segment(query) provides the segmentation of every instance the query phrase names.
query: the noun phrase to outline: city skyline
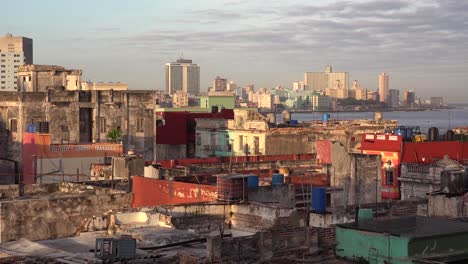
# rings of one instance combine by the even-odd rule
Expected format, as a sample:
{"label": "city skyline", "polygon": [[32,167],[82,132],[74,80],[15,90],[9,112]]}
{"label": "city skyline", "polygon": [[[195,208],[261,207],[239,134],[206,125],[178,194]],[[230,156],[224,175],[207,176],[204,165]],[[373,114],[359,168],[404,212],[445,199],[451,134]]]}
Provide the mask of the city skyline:
{"label": "city skyline", "polygon": [[[413,89],[419,97],[444,96],[449,102],[460,103],[467,101],[464,84],[468,82],[466,60],[467,4],[454,1],[377,1],[314,1],[314,5],[299,1],[287,3],[272,2],[266,7],[264,3],[252,1],[231,1],[220,3],[213,1],[181,2],[171,3],[147,1],[124,2],[114,0],[112,12],[100,12],[107,9],[110,1],[82,1],[73,12],[59,12],[59,6],[52,1],[7,1],[4,6],[9,12],[2,16],[0,27],[2,35],[9,33],[34,39],[34,61],[38,64],[51,64],[80,69],[84,72],[83,80],[106,81],[120,81],[129,83],[130,89],[165,89],[164,63],[176,60],[182,52],[200,65],[200,90],[204,92],[217,75],[236,81],[240,87],[252,82],[257,88],[281,85],[292,88],[292,82],[301,80],[304,72],[321,71],[325,65],[332,64],[335,70],[350,72],[350,80],[357,79],[362,86],[372,90],[378,89],[378,73],[386,71],[391,77],[391,89]],[[19,10],[31,19],[14,20],[19,13],[13,10]],[[48,14],[39,18],[36,14]],[[27,4],[29,8],[20,8]]]}

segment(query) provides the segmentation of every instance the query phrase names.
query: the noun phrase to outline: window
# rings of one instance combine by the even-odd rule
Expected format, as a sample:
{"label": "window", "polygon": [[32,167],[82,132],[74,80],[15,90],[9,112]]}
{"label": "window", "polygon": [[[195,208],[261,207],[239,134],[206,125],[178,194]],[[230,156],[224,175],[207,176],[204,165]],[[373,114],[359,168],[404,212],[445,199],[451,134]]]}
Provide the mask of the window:
{"label": "window", "polygon": [[1,81],[0,83],[3,84],[5,84],[5,81]]}
{"label": "window", "polygon": [[1,62],[5,62],[4,58],[3,60],[2,58]]}
{"label": "window", "polygon": [[1,54],[1,57],[5,57],[5,54]]}
{"label": "window", "polygon": [[199,147],[201,144],[201,134],[200,133],[196,133],[196,143]]}
{"label": "window", "polygon": [[393,185],[393,170],[391,171],[385,171],[386,184],[389,185]]}
{"label": "window", "polygon": [[5,65],[1,65],[2,68],[5,68]]}
{"label": "window", "polygon": [[20,65],[15,65],[14,68],[18,68],[19,66]]}
{"label": "window", "polygon": [[106,131],[106,119],[102,117],[101,117],[99,121],[100,123],[99,122],[100,126],[100,131],[101,133],[105,133]]}
{"label": "window", "polygon": [[48,134],[49,132],[49,122],[45,121],[43,121],[35,123],[36,127],[36,131],[39,133],[41,133]]}
{"label": "window", "polygon": [[226,134],[225,137],[225,143],[227,147],[227,151],[230,152],[232,151],[232,146],[231,141],[229,137],[230,136]]}
{"label": "window", "polygon": [[239,141],[239,150],[242,151],[243,151],[244,144],[243,141],[243,136],[240,136],[238,137]]}
{"label": "window", "polygon": [[10,119],[10,131],[13,132],[18,132],[18,124],[17,119]]}
{"label": "window", "polygon": [[144,127],[145,123],[144,122],[144,118],[138,118],[137,121],[137,132],[144,132]]}
{"label": "window", "polygon": [[259,138],[258,136],[254,136],[254,153],[256,154],[260,154],[259,147]]}

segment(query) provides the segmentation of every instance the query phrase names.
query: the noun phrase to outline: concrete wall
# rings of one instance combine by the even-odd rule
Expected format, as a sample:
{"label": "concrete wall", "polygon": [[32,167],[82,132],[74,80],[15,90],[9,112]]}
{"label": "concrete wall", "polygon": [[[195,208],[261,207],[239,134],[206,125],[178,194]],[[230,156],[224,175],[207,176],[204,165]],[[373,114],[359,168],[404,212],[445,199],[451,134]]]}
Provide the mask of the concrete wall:
{"label": "concrete wall", "polygon": [[64,179],[66,181],[77,181],[77,169],[78,171],[78,178],[81,180],[90,179],[86,176],[90,175],[91,164],[96,163],[104,163],[104,157],[93,157],[71,158],[66,158],[62,159],[58,158],[42,158],[38,157],[37,164],[38,169],[37,174],[38,177],[37,182],[48,183],[60,182]]}
{"label": "concrete wall", "polygon": [[286,208],[294,208],[296,204],[295,197],[296,194],[294,185],[290,184],[284,184],[286,185],[274,186],[261,186],[257,188],[250,188],[248,192],[248,199],[250,202],[254,202],[268,204]]}
{"label": "concrete wall", "polygon": [[170,180],[161,180],[134,176],[132,179],[132,188],[134,197],[132,207],[156,206],[159,205],[170,205],[188,203],[196,203],[214,201],[217,199],[216,188],[215,186],[178,182]]}
{"label": "concrete wall", "polygon": [[426,198],[428,198],[427,208],[427,212],[428,216],[433,217],[446,217],[451,218],[464,217],[468,216],[468,204],[464,196],[448,197],[444,195],[430,195]]}
{"label": "concrete wall", "polygon": [[331,148],[332,165],[330,168],[331,179],[330,180],[330,185],[334,187],[341,187],[344,191],[344,200],[349,205],[372,203],[379,202],[381,199],[380,191],[381,193],[381,158],[377,155],[369,155],[350,153],[347,150],[344,145],[338,142],[333,142]]}
{"label": "concrete wall", "polygon": [[13,200],[0,202],[0,242],[14,241],[23,238],[31,240],[42,240],[56,238],[73,236],[77,231],[82,221],[93,216],[100,216],[105,212],[109,210],[117,210],[130,207],[132,197],[130,193],[116,193],[110,190],[104,190],[93,194],[65,195],[55,195],[38,199]]}

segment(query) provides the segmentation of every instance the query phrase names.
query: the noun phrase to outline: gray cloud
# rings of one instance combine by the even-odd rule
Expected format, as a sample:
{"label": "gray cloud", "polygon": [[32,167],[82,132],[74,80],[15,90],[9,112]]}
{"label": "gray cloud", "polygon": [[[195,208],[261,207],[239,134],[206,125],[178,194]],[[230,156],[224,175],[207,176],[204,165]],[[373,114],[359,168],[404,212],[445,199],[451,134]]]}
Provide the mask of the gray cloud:
{"label": "gray cloud", "polygon": [[123,48],[134,47],[144,48],[154,54],[169,54],[180,51],[196,54],[211,54],[215,58],[221,54],[227,58],[245,59],[250,58],[275,58],[278,63],[302,65],[304,69],[313,65],[320,67],[326,63],[337,63],[351,71],[355,70],[378,71],[385,69],[396,70],[409,69],[421,71],[439,69],[457,69],[466,71],[468,32],[468,1],[445,0],[433,1],[403,1],[399,0],[343,1],[331,3],[326,5],[302,4],[287,5],[279,3],[253,8],[247,7],[251,1],[233,1],[224,9],[211,9],[187,11],[176,30],[166,30],[163,24],[152,30],[112,40]]}

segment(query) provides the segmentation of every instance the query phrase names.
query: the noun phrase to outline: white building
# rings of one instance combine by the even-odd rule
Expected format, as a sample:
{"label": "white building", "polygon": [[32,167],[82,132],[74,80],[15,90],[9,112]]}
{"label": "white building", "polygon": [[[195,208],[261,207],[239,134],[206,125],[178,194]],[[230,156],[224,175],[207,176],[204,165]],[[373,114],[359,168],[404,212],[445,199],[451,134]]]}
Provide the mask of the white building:
{"label": "white building", "polygon": [[184,107],[188,107],[189,103],[189,99],[188,94],[180,90],[179,90],[172,94],[173,107],[179,108]]}
{"label": "white building", "polygon": [[251,101],[257,104],[257,107],[260,108],[273,109],[274,97],[269,90],[265,88],[261,88],[260,90],[255,93],[252,92],[249,96],[250,97],[251,95],[252,99],[253,100],[248,100]]}
{"label": "white building", "polygon": [[[349,81],[349,72],[333,72],[332,67],[328,65],[324,72],[304,72],[304,89],[312,91],[330,91],[330,94],[336,95],[332,97],[346,98],[348,97]],[[333,91],[333,89],[337,89],[337,84],[339,84],[339,91]]]}
{"label": "white building", "polygon": [[32,39],[19,36],[13,36],[10,34],[5,35],[7,36],[0,37],[0,91],[17,91],[18,83],[17,78],[18,68],[23,65],[28,64],[33,64],[33,41]]}
{"label": "white building", "polygon": [[179,90],[189,94],[195,95],[199,94],[200,90],[200,68],[198,64],[193,64],[192,60],[186,59],[178,59],[176,62],[166,63],[166,91],[168,94],[172,94]]}
{"label": "white building", "polygon": [[317,94],[315,94],[311,96],[311,101],[312,111],[329,111],[331,108],[331,104],[332,100],[329,96]]}
{"label": "white building", "polygon": [[296,82],[293,82],[293,90],[296,91],[302,91],[306,90],[304,82],[300,81]]}
{"label": "white building", "polygon": [[234,81],[230,81],[227,85],[227,91],[234,92],[238,91],[237,90],[237,85]]}

